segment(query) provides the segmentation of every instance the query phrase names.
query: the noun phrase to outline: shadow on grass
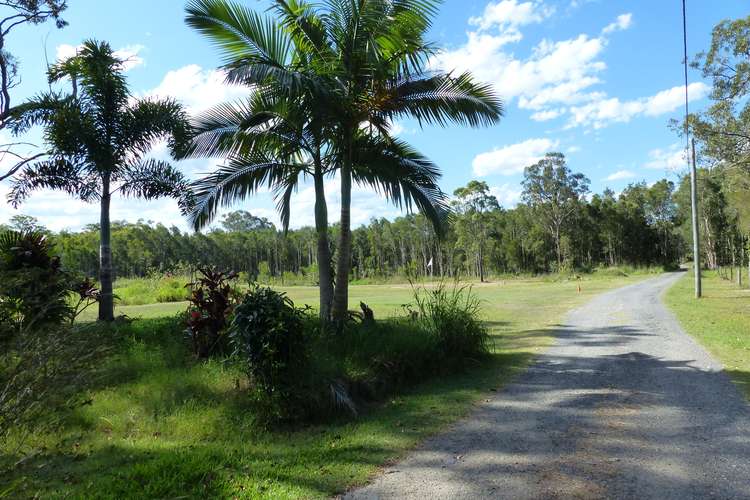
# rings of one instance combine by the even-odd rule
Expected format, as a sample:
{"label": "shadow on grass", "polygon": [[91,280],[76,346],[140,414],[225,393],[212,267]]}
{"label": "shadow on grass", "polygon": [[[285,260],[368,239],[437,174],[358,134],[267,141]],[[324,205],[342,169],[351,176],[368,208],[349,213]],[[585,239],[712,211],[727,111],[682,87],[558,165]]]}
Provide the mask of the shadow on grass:
{"label": "shadow on grass", "polygon": [[[0,484],[14,485],[12,495],[23,497],[54,496],[132,498],[265,496],[304,497],[333,495],[353,483],[365,481],[376,466],[397,458],[416,443],[467,413],[482,392],[492,390],[527,365],[530,353],[494,353],[482,364],[467,366],[465,372],[435,378],[410,386],[377,404],[371,404],[357,420],[340,419],[324,426],[311,426],[290,430],[266,431],[255,426],[246,393],[238,389],[219,362],[198,362],[190,356],[174,319],[138,320],[111,335],[123,346],[119,354],[104,362],[100,379],[87,388],[94,391],[94,407],[83,408],[64,421],[55,444],[31,457],[3,455],[0,459]],[[170,432],[173,425],[196,426],[194,436],[183,431]],[[100,422],[106,417],[118,421],[110,427]]]}

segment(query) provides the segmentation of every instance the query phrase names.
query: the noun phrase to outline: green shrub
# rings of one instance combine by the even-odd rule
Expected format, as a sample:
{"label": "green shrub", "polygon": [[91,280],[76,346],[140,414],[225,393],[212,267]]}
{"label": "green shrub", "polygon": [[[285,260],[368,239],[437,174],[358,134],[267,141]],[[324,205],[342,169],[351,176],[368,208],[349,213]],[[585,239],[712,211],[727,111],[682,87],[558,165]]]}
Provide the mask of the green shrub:
{"label": "green shrub", "polygon": [[266,416],[276,420],[295,420],[301,417],[300,390],[304,385],[305,380],[299,376],[307,366],[304,312],[294,306],[293,302],[284,294],[265,287],[255,285],[245,296],[241,303],[235,308],[233,321],[229,330],[229,336],[234,355],[239,359],[243,369],[250,379],[254,387],[259,393],[259,401],[263,403]]}
{"label": "green shrub", "polygon": [[449,287],[441,283],[435,288],[414,290],[416,305],[407,317],[369,321],[350,321],[341,329],[322,328],[318,319],[299,308],[283,293],[255,285],[235,309],[229,332],[230,343],[235,357],[248,377],[259,420],[268,423],[325,420],[340,414],[356,415],[359,408],[380,400],[404,388],[429,378],[466,369],[468,364],[477,364],[488,352],[488,332],[479,317],[479,302],[467,286]]}
{"label": "green shrub", "polygon": [[[58,325],[74,318],[80,307],[84,307],[98,298],[98,291],[92,282],[82,280],[61,268],[59,258],[52,255],[50,242],[43,233],[6,231],[0,234],[0,339],[8,340],[23,330],[34,330]],[[77,305],[70,300],[72,295],[79,295]]]}

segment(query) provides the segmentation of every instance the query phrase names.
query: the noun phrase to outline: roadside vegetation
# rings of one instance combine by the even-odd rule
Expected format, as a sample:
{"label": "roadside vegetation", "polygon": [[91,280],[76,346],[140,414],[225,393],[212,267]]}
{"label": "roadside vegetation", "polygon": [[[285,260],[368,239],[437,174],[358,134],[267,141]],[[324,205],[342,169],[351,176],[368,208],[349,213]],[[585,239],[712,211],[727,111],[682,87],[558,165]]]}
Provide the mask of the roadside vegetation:
{"label": "roadside vegetation", "polygon": [[747,318],[750,304],[750,288],[738,286],[736,282],[737,272],[745,273],[744,268],[733,272],[731,278],[728,270],[724,270],[721,274],[717,271],[703,272],[703,297],[699,300],[694,299],[692,272],[688,273],[666,293],[666,301],[675,314],[686,331],[698,341],[725,366],[725,371],[745,394],[750,399],[750,323]]}
{"label": "roadside vegetation", "polygon": [[[437,0],[318,2],[275,0],[267,11],[257,12],[250,3],[221,0],[190,0],[184,21],[217,48],[228,83],[247,90],[245,97],[192,117],[174,100],[139,99],[130,92],[122,62],[106,41],[85,40],[74,56],[48,67],[48,90],[17,106],[8,104],[17,66],[11,54],[0,50],[0,127],[18,135],[40,125],[45,147],[11,168],[10,204],[20,205],[36,190],[52,189],[100,206],[100,221],[76,232],[51,233],[30,217],[16,216],[0,232],[0,496],[157,498],[188,497],[327,497],[366,481],[378,468],[468,412],[473,404],[503,385],[549,343],[565,312],[597,293],[672,268],[689,255],[686,223],[689,206],[687,179],[632,184],[619,193],[591,194],[587,177],[571,169],[562,153],[550,152],[524,170],[522,205],[503,210],[486,182],[471,181],[448,196],[440,187],[441,168],[394,133],[397,120],[410,119],[426,125],[479,127],[496,125],[505,113],[501,98],[471,75],[437,71],[428,65],[437,48],[426,38],[440,6]],[[716,82],[713,96],[719,107],[690,119],[711,169],[700,170],[702,252],[709,267],[745,266],[748,254],[746,186],[747,140],[729,144],[716,140],[715,127],[742,130],[750,112],[733,115],[747,92],[747,64],[738,64],[742,79],[729,91]],[[685,301],[685,279],[669,295],[683,321],[724,360],[736,381],[747,385],[747,335],[736,318],[743,302],[719,280],[698,305]],[[195,233],[144,223],[111,222],[109,209],[117,194],[138,199],[173,198]],[[352,229],[352,186],[358,184],[377,191],[409,215]],[[52,20],[62,29],[64,0],[2,2],[14,25]],[[696,62],[707,73],[733,64],[726,52],[750,24],[743,20],[717,26],[711,51]],[[192,158],[220,159],[217,170],[191,182],[175,165],[148,157],[156,142],[165,140],[174,162]],[[307,178],[315,187],[314,226],[290,230],[291,200]],[[243,210],[220,214],[260,191],[272,192],[279,212],[280,227]],[[325,183],[339,179],[341,211],[336,224],[329,224]],[[702,307],[715,314],[717,327],[694,315]],[[743,151],[744,157],[723,157],[727,150]],[[11,32],[0,28],[0,43]]]}
{"label": "roadside vegetation", "polygon": [[[328,352],[344,349],[345,356],[320,356],[321,343],[313,346],[318,373],[343,373],[372,393],[363,401],[361,392],[356,417],[345,408],[333,415],[322,412],[308,424],[270,424],[261,413],[250,382],[241,365],[221,356],[197,360],[184,333],[183,314],[120,322],[97,332],[101,346],[115,346],[114,352],[102,353],[95,383],[80,387],[88,404],[76,408],[21,439],[16,433],[2,446],[2,482],[17,496],[109,496],[118,498],[192,496],[287,498],[330,496],[367,480],[384,463],[403,455],[418,442],[454,421],[524,368],[534,354],[552,341],[551,329],[567,310],[610,288],[634,282],[648,275],[575,280],[514,280],[474,286],[471,291],[481,304],[481,318],[487,330],[487,355],[462,361],[457,368],[444,363],[446,358],[435,358],[435,342],[430,331],[421,331],[401,305],[409,303],[412,310],[419,310],[409,284],[357,287],[352,289],[373,308],[376,324],[372,329],[350,330]],[[291,287],[286,289],[297,304],[317,302],[315,287]],[[313,392],[306,392],[307,404],[313,401]]]}

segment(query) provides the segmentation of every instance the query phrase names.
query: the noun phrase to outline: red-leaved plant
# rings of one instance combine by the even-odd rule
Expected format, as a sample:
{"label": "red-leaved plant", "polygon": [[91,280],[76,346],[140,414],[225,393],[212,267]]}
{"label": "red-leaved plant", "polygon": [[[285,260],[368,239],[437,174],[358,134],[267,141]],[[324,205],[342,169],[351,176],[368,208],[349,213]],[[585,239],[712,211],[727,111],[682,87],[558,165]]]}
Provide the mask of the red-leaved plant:
{"label": "red-leaved plant", "polygon": [[233,271],[220,271],[211,267],[198,268],[198,278],[186,286],[191,288],[190,303],[187,313],[187,333],[192,343],[194,354],[200,358],[206,358],[217,353],[226,353],[228,349],[227,344],[226,331],[232,311],[238,301],[231,282],[238,278],[238,274]]}

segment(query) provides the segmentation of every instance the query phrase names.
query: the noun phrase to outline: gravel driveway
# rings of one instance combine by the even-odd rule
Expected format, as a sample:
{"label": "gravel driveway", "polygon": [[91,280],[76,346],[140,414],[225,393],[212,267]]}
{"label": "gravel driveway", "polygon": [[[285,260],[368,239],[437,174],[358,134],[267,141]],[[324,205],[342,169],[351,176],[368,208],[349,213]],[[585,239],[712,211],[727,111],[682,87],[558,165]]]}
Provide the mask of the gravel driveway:
{"label": "gravel driveway", "polygon": [[346,494],[346,498],[540,498],[582,498],[675,499],[750,498],[750,410],[743,397],[721,371],[721,365],[685,333],[660,300],[661,293],[681,275],[667,274],[602,295],[567,315],[557,341],[523,375],[446,432],[427,441],[403,461],[387,469],[369,486]]}

